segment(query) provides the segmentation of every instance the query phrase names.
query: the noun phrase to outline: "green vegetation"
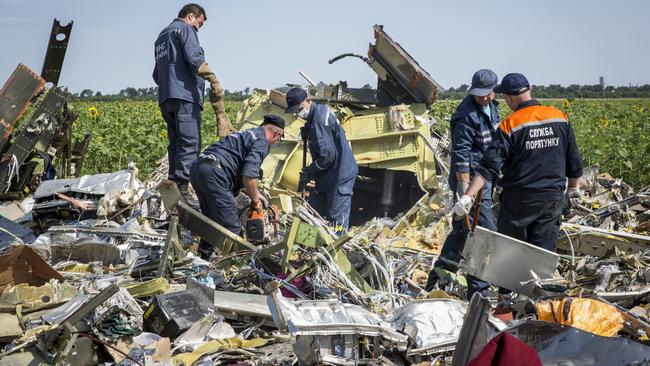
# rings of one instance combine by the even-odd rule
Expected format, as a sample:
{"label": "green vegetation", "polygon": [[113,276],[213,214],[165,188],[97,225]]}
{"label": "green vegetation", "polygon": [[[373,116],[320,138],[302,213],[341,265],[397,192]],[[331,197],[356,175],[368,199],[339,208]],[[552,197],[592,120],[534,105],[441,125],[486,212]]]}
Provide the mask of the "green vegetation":
{"label": "green vegetation", "polygon": [[[82,174],[93,174],[101,172],[110,172],[126,168],[128,160],[132,160],[136,162],[142,177],[147,177],[156,167],[156,162],[166,154],[167,144],[167,133],[166,126],[157,103],[153,101],[122,101],[100,102],[73,101],[72,106],[78,111],[79,116],[73,127],[73,136],[79,138],[90,132],[93,137],[82,170]],[[204,146],[216,141],[216,122],[212,107],[206,103],[203,113],[202,122],[202,142]],[[226,102],[226,110],[233,124],[242,102]]]}
{"label": "green vegetation", "polygon": [[[637,189],[650,184],[650,165],[647,160],[650,155],[650,99],[612,100],[581,99],[577,100],[555,100],[543,101],[565,111],[573,125],[585,165],[599,164],[601,172],[608,172],[615,177],[620,177]],[[74,135],[78,137],[91,132],[93,137],[83,170],[84,174],[113,171],[125,168],[129,158],[136,161],[143,177],[155,169],[155,162],[165,155],[167,143],[166,127],[155,101],[117,101],[107,102],[76,100],[71,104],[79,111],[79,118],[74,126]],[[440,123],[439,127],[443,130],[447,128],[449,119],[459,101],[453,100],[441,100],[434,105],[434,116]],[[211,108],[207,103],[203,113],[202,136],[204,145],[214,142],[216,138],[216,122]],[[233,123],[242,102],[228,101],[225,106]],[[505,103],[501,103],[503,118],[509,111]],[[92,117],[90,110],[94,107],[98,113]]]}

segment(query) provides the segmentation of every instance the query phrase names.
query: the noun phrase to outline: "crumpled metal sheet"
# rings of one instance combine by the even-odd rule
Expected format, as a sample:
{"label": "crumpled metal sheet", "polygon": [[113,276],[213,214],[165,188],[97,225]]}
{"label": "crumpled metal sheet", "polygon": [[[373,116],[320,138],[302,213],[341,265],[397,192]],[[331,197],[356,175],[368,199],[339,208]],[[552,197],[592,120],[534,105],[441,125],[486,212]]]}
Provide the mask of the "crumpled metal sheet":
{"label": "crumpled metal sheet", "polygon": [[547,322],[528,320],[513,325],[507,331],[533,347],[537,352],[544,365],[571,365],[575,366],[600,365],[647,365],[650,361],[650,347],[623,337],[603,337],[568,326]]}
{"label": "crumpled metal sheet", "polygon": [[222,315],[211,313],[195,323],[187,330],[173,341],[174,348],[178,347],[187,352],[191,352],[204,343],[211,340],[232,338],[237,336],[236,335],[233,329],[229,324],[224,322]]}
{"label": "crumpled metal sheet", "polygon": [[42,319],[48,324],[59,324],[62,322],[79,309],[88,300],[91,296],[87,294],[80,294],[71,299],[61,306],[55,309],[49,311],[42,315]]}
{"label": "crumpled metal sheet", "polygon": [[358,305],[342,303],[336,300],[308,300],[290,301],[283,297],[269,295],[267,299],[274,320],[279,329],[284,329],[284,322],[292,335],[326,335],[359,334],[369,336],[380,336],[393,343],[400,349],[406,349],[408,337],[396,331],[390,323],[377,314],[371,312]]}
{"label": "crumpled metal sheet", "polygon": [[454,348],[459,336],[467,308],[467,302],[451,299],[434,299],[428,300],[414,301],[394,311],[393,316],[389,319],[394,328],[408,335],[414,346],[408,351],[407,355],[413,355],[418,354],[427,355],[442,351],[446,351]]}
{"label": "crumpled metal sheet", "polygon": [[559,259],[557,254],[517,239],[478,226],[468,236],[463,252],[463,259],[460,264],[461,268],[468,273],[491,283],[525,295],[534,297],[539,295],[532,283],[526,284],[522,283],[532,280],[532,272],[541,279],[547,279],[552,278]]}
{"label": "crumpled metal sheet", "polygon": [[0,216],[0,250],[1,250],[13,244],[27,244],[32,243],[36,239],[32,231],[27,228],[8,219],[3,216]]}
{"label": "crumpled metal sheet", "polygon": [[129,187],[129,183],[132,171],[127,169],[116,172],[83,176],[78,178],[66,179],[58,179],[45,181],[41,183],[34,194],[35,199],[39,199],[55,195],[57,193],[73,192],[90,194],[102,196],[112,190],[121,190]]}

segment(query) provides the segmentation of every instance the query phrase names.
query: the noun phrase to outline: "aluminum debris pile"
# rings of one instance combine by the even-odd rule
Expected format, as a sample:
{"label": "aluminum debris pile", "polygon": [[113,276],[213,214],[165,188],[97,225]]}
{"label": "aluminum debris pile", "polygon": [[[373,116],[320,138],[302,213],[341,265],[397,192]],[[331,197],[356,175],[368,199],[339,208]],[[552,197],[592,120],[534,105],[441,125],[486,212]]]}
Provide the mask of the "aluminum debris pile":
{"label": "aluminum debris pile", "polygon": [[[586,363],[615,360],[639,361],[648,347],[647,263],[650,250],[628,254],[615,249],[609,256],[584,255],[576,247],[573,252],[525,254],[532,249],[526,244],[478,227],[472,235],[461,268],[467,273],[479,270],[494,283],[517,290],[506,300],[517,316],[505,323],[492,302],[477,297],[471,304],[449,294],[463,294],[463,290],[426,292],[423,284],[449,228],[449,194],[444,192],[423,196],[414,207],[394,218],[374,219],[339,237],[298,195],[288,192],[268,196],[265,205],[272,208],[274,232],[269,241],[254,244],[230,233],[180,201],[176,185],[163,181],[155,190],[145,189],[133,169],[109,175],[124,177],[118,190],[105,190],[99,202],[120,193],[133,198],[120,215],[102,215],[83,221],[62,219],[28,244],[17,238],[4,245],[0,259],[10,270],[0,275],[0,320],[5,330],[0,339],[4,344],[0,365],[36,362],[77,364],[162,365],[223,364],[417,364],[463,364],[486,357],[505,342],[513,342],[544,362],[565,359]],[[215,246],[216,255],[209,263],[193,255],[199,236]],[[624,353],[597,353],[583,339],[589,333],[601,347],[619,347]],[[484,249],[494,253],[511,253],[484,261]],[[575,346],[594,357],[570,351]],[[239,199],[242,211],[248,206],[244,197]],[[563,350],[554,355],[550,347]]]}

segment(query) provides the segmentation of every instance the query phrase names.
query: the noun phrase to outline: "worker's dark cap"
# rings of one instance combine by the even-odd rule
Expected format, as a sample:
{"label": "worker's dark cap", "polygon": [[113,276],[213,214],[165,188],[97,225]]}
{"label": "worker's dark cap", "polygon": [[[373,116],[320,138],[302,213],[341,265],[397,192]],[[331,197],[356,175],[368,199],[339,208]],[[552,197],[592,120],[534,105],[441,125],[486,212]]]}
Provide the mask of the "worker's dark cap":
{"label": "worker's dark cap", "polygon": [[286,97],[286,101],[288,106],[284,112],[292,114],[299,112],[299,105],[308,97],[307,92],[303,89],[298,87],[294,87],[287,92]]}
{"label": "worker's dark cap", "polygon": [[477,96],[486,96],[491,93],[496,86],[498,82],[498,78],[496,74],[491,70],[487,69],[480,69],[473,75],[472,80],[471,87],[469,91],[469,94]]}
{"label": "worker's dark cap", "polygon": [[523,74],[517,73],[509,73],[503,77],[501,83],[494,88],[494,93],[500,93],[510,95],[517,95],[521,94],[526,91],[530,88],[529,82]]}
{"label": "worker's dark cap", "polygon": [[285,120],[281,117],[276,115],[272,115],[268,114],[270,115],[264,115],[263,118],[263,123],[261,124],[271,124],[283,129],[285,128]]}

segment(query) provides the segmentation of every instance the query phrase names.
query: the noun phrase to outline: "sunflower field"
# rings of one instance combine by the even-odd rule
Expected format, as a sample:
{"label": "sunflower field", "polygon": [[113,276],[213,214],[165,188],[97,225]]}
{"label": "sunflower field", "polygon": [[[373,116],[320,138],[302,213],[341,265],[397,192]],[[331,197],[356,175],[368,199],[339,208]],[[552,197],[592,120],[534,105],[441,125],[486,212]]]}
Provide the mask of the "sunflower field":
{"label": "sunflower field", "polygon": [[[166,154],[167,144],[167,134],[166,125],[156,101],[112,101],[108,102],[74,101],[70,104],[75,108],[79,115],[73,126],[73,137],[78,138],[82,137],[86,134],[92,134],[92,139],[84,163],[82,174],[91,174],[115,171],[126,168],[128,161],[134,160],[139,168],[141,177],[147,177],[155,168],[156,162]],[[202,142],[204,146],[216,141],[216,120],[211,106],[206,103],[202,118]],[[226,110],[233,124],[241,104],[240,102],[226,102]]]}
{"label": "sunflower field", "polygon": [[[559,108],[567,114],[572,124],[585,165],[600,165],[600,172],[608,172],[615,177],[620,177],[637,189],[647,186],[650,180],[650,99],[593,99],[555,100],[541,101]],[[156,162],[165,155],[167,143],[166,125],[155,101],[113,101],[109,102],[75,101],[71,104],[80,114],[72,129],[76,138],[88,133],[94,135],[81,173],[90,174],[124,169],[129,160],[135,160],[141,172],[141,177],[146,177],[155,167]],[[216,141],[216,121],[210,105],[206,104],[203,114],[202,131],[203,146]],[[433,115],[439,122],[439,128],[444,130],[458,102],[453,100],[439,100],[434,106]],[[233,124],[242,102],[226,102],[226,109]],[[510,111],[503,101],[501,105],[501,118],[505,117]]]}

